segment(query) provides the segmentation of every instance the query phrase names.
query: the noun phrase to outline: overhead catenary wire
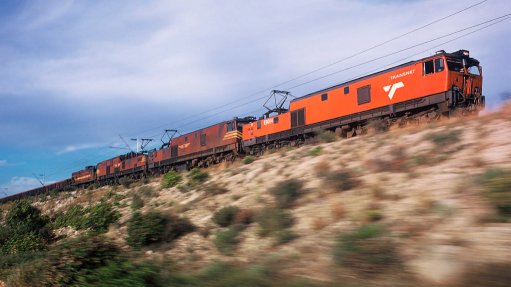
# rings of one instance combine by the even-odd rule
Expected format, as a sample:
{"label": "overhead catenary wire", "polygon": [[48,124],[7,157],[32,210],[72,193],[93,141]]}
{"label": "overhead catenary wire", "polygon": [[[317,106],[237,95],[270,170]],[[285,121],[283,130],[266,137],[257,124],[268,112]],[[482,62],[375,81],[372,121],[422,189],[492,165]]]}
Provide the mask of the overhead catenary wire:
{"label": "overhead catenary wire", "polygon": [[400,53],[423,45],[429,43],[433,42],[437,40],[445,38],[483,25],[489,23],[493,22],[499,19],[507,20],[511,14],[511,13],[496,17],[477,24],[440,36],[427,41],[422,42],[408,47],[373,59],[339,70],[330,73],[290,87],[287,87],[288,90],[296,88],[325,78],[363,65],[379,60],[395,55]]}
{"label": "overhead catenary wire", "polygon": [[[348,60],[356,57],[385,45],[399,39],[409,35],[438,23],[476,7],[488,1],[489,0],[483,0],[447,15],[427,23],[423,25],[379,43],[372,46],[335,61],[312,70],[303,74],[294,77],[290,79],[273,85],[267,88],[265,88],[249,94],[246,98],[249,98],[271,90],[294,81],[305,77]],[[183,118],[172,124],[184,122],[197,116],[215,111],[223,108],[229,105],[238,103],[244,101],[245,99],[232,101],[232,102],[214,107],[200,113],[197,113]],[[168,125],[158,125],[160,126],[135,132],[133,134],[155,130]],[[267,98],[266,94],[265,96],[259,98],[245,103],[243,105],[249,104],[259,100]],[[238,108],[239,106],[233,107]]]}
{"label": "overhead catenary wire", "polygon": [[[286,90],[291,90],[301,86],[306,85],[311,83],[331,76],[348,70],[368,64],[412,49],[456,34],[481,26],[485,24],[493,22],[497,20],[509,17],[511,14],[506,14],[501,16],[490,19],[477,24],[466,27],[453,32],[448,33],[443,35],[408,47],[403,49],[386,54],[382,56],[376,57],[358,64],[347,67],[307,81],[298,84],[293,86],[287,87]],[[212,115],[207,116],[196,119],[192,121],[189,121],[182,125],[178,126],[178,128],[182,128],[207,119],[218,116],[219,114],[233,110],[233,109],[241,107],[247,104],[247,103],[243,103],[232,108],[225,109]],[[252,103],[260,100],[266,98],[266,95],[265,97],[252,100],[249,103]]]}
{"label": "overhead catenary wire", "polygon": [[[409,47],[365,62],[351,67],[330,73],[309,81],[287,88],[287,89],[291,89],[308,84],[315,81],[328,77],[341,72],[345,70],[359,66],[397,54],[401,52],[406,51],[425,44],[453,35],[486,24],[491,23],[488,25],[454,39],[459,39],[460,38],[489,27],[501,22],[509,19],[510,14],[506,14],[483,22],[478,24],[467,27],[463,29],[452,32],[447,34]],[[244,104],[241,104],[206,117],[200,118],[180,126],[180,128],[191,125],[197,122],[217,116],[222,113],[232,110],[257,101],[266,98],[266,96],[261,98],[256,99]],[[51,174],[56,174],[59,172],[55,172]],[[449,42],[454,41],[453,40],[447,41]],[[87,162],[92,162],[88,160]]]}
{"label": "overhead catenary wire", "polygon": [[449,40],[428,48],[421,51],[392,62],[383,66],[371,70],[371,71],[361,74],[360,74],[343,82],[347,82],[352,81],[362,77],[367,76],[371,74],[382,70],[383,69],[390,67],[417,56],[437,48],[442,47],[447,44],[468,36],[475,33],[490,27],[507,20],[511,19],[511,15],[498,21],[494,22],[470,32],[464,34],[455,38]]}
{"label": "overhead catenary wire", "polygon": [[[480,23],[469,26],[443,35],[399,50],[372,59],[343,69],[339,70],[333,72],[290,87],[287,87],[286,90],[290,90],[334,75],[348,70],[386,58],[390,56],[395,55],[432,42],[472,29],[478,27],[483,26],[483,27],[470,32],[466,34],[451,40],[435,46],[440,46],[445,43],[451,42],[455,40],[466,36],[478,31],[482,30],[506,20],[511,19],[511,13],[509,13],[504,15],[487,20]],[[181,128],[186,127],[205,120],[210,119],[217,116],[221,114],[246,105],[247,104],[241,104],[234,107],[229,108],[208,116],[202,117],[186,123],[178,127]],[[252,103],[262,99],[266,99],[266,95],[265,97],[252,100],[248,103]],[[432,48],[428,48],[429,51]],[[356,79],[356,77],[352,79]],[[483,25],[488,24],[485,26]]]}

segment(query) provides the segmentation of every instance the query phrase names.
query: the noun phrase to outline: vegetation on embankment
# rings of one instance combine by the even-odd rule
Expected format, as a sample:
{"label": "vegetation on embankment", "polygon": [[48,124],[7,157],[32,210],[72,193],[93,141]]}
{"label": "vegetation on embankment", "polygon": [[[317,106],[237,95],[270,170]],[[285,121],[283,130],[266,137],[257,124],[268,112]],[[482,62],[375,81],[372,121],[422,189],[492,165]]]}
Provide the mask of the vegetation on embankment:
{"label": "vegetation on embankment", "polygon": [[12,286],[333,286],[509,286],[511,232],[510,195],[511,191],[511,110],[475,118],[414,127],[339,141],[331,132],[320,136],[319,144],[271,151],[259,158],[242,159],[232,164],[180,173],[173,172],[146,182],[127,182],[119,186],[70,191],[27,199],[19,202],[0,205],[0,280]]}

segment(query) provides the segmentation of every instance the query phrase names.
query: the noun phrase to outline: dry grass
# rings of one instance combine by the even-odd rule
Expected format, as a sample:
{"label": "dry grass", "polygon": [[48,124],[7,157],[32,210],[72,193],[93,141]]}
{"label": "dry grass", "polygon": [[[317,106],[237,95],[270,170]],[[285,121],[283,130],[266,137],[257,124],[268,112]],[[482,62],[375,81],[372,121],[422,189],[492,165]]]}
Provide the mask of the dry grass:
{"label": "dry grass", "polygon": [[[214,246],[215,233],[223,229],[213,225],[210,217],[219,208],[234,204],[240,208],[234,219],[234,225],[245,227],[239,236],[227,236],[226,242],[234,238],[234,247],[240,242],[232,261],[255,262],[270,253],[287,258],[288,254],[300,253],[300,261],[292,262],[293,268],[288,271],[310,277],[324,279],[328,286],[333,267],[331,248],[336,234],[348,234],[362,224],[377,222],[389,229],[388,237],[364,240],[354,237],[346,238],[343,258],[352,251],[349,244],[379,252],[380,243],[385,248],[388,240],[396,241],[398,254],[405,254],[403,263],[412,276],[416,275],[413,268],[407,268],[411,258],[419,258],[422,252],[436,246],[461,246],[469,257],[486,262],[507,260],[509,252],[509,224],[495,223],[496,219],[487,217],[494,213],[489,194],[485,197],[484,190],[503,183],[493,179],[482,187],[469,180],[483,173],[485,167],[509,168],[511,163],[506,157],[511,154],[511,143],[506,135],[511,134],[511,123],[504,121],[502,115],[497,115],[478,133],[483,121],[447,123],[455,128],[464,127],[463,135],[436,133],[448,129],[444,123],[435,123],[429,131],[426,126],[390,132],[381,135],[355,138],[321,145],[317,157],[308,156],[313,146],[308,145],[294,150],[283,148],[276,153],[259,157],[253,164],[244,165],[239,161],[225,168],[206,169],[210,176],[206,182],[192,187],[185,186],[182,193],[173,188],[155,194],[142,210],[157,209],[184,214],[200,226],[196,234],[191,234],[172,245],[161,246],[153,255],[172,256],[185,268],[200,268],[215,258],[225,259]],[[298,179],[303,181],[304,192],[300,196],[282,186],[275,196],[267,190],[287,179]],[[409,282],[377,281],[357,282],[348,286],[417,286]],[[78,201],[93,202],[109,189],[103,188],[87,192],[77,192]],[[359,265],[359,270],[366,271],[365,260],[370,257],[365,254],[351,254],[353,262]],[[350,262],[337,270],[342,278],[359,276],[351,272]],[[447,142],[452,151],[447,156],[436,150],[437,143]],[[121,242],[125,226],[121,218],[120,225],[111,229]],[[48,206],[61,209],[63,198],[48,200]],[[274,206],[277,196],[286,210],[265,208]],[[394,276],[385,268],[381,276],[386,278]],[[194,262],[186,257],[192,253],[200,257]],[[348,171],[348,175],[338,175],[327,178],[338,171]],[[124,217],[129,217],[130,208],[121,209]],[[490,276],[486,283],[503,274],[499,272]],[[160,182],[157,178],[152,184],[153,188]],[[127,193],[120,186],[117,193]],[[136,192],[137,188],[132,188],[128,191]],[[427,135],[436,135],[434,140]],[[366,162],[372,164],[368,170]],[[347,190],[341,193],[333,190]],[[299,236],[293,243],[287,243]]]}
{"label": "dry grass", "polygon": [[312,229],[317,231],[321,230],[327,226],[327,222],[324,218],[320,217],[317,217],[312,220],[312,224],[311,225]]}
{"label": "dry grass", "polygon": [[323,160],[319,162],[314,166],[314,170],[317,175],[322,177],[326,177],[330,171],[331,170],[331,166],[328,160]]}
{"label": "dry grass", "polygon": [[343,204],[341,203],[336,203],[331,205],[330,210],[332,216],[336,221],[342,219],[346,214],[346,210]]}

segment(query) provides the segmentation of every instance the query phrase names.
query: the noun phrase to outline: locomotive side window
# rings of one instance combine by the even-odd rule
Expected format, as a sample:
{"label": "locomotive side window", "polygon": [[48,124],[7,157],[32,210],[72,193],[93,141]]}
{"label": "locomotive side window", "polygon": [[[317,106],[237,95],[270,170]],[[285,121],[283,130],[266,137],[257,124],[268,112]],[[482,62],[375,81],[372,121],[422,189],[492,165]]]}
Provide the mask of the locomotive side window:
{"label": "locomotive side window", "polygon": [[227,125],[227,132],[235,130],[234,129],[234,127],[232,122],[228,122]]}
{"label": "locomotive side window", "polygon": [[347,87],[344,87],[344,94],[349,94],[349,86],[345,86]]}
{"label": "locomotive side window", "polygon": [[206,144],[206,134],[201,134],[200,139],[200,144],[201,146],[205,146]]}
{"label": "locomotive side window", "polygon": [[322,101],[326,101],[328,99],[328,95],[329,94],[325,93],[321,95],[321,99]]}
{"label": "locomotive side window", "polygon": [[435,72],[440,72],[444,71],[444,67],[445,67],[443,58],[439,58],[435,59]]}
{"label": "locomotive side window", "polygon": [[426,75],[434,73],[434,67],[433,60],[428,61],[424,62],[423,75]]}
{"label": "locomotive side window", "polygon": [[366,85],[368,86],[361,87],[357,89],[357,99],[358,105],[359,105],[371,102],[370,89],[370,85]]}
{"label": "locomotive side window", "polygon": [[273,123],[276,124],[279,122],[279,118],[277,117],[276,116],[273,120]]}
{"label": "locomotive side window", "polygon": [[257,121],[257,129],[261,129],[261,121]]}
{"label": "locomotive side window", "polygon": [[184,141],[187,142],[188,142],[188,136],[185,136]]}
{"label": "locomotive side window", "polygon": [[172,146],[170,152],[170,156],[173,158],[177,157],[178,150],[178,146]]}

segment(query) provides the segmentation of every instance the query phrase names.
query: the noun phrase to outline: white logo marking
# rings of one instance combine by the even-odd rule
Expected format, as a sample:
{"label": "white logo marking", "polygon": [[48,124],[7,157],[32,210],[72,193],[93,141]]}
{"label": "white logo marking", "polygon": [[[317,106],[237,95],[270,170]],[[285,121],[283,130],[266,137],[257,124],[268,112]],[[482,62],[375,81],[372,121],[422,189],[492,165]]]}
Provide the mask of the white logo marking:
{"label": "white logo marking", "polygon": [[383,88],[385,92],[391,92],[388,95],[388,96],[391,101],[395,93],[398,88],[401,88],[405,86],[403,82],[399,82],[391,85],[385,86]]}

